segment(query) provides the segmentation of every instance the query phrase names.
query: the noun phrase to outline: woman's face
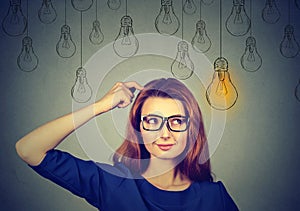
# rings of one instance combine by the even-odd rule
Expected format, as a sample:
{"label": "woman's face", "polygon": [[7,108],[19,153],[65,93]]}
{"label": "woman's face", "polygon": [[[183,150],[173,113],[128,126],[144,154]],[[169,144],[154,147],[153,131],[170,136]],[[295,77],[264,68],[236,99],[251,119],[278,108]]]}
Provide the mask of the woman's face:
{"label": "woman's face", "polygon": [[[151,158],[155,157],[163,159],[173,159],[180,155],[184,150],[187,144],[187,140],[188,128],[187,130],[188,123],[184,117],[187,115],[185,112],[183,104],[179,100],[167,98],[155,97],[150,97],[145,101],[141,112],[143,119],[140,124],[142,138],[145,146],[151,156]],[[168,120],[169,126],[171,129],[169,129],[167,125],[167,121],[162,121],[162,117],[173,117]],[[178,133],[170,130],[172,129],[179,130],[185,130]]]}

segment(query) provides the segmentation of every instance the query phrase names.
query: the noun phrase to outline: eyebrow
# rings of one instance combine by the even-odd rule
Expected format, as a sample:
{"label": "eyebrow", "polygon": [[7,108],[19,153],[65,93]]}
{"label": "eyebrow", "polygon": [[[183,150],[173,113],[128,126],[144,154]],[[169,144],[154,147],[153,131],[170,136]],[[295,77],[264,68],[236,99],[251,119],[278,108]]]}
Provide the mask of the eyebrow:
{"label": "eyebrow", "polygon": [[[152,115],[166,117],[161,115],[161,114],[150,113],[148,114],[143,114],[140,116],[145,116]],[[176,116],[180,116],[184,117],[188,115],[182,114],[173,114],[167,117]]]}

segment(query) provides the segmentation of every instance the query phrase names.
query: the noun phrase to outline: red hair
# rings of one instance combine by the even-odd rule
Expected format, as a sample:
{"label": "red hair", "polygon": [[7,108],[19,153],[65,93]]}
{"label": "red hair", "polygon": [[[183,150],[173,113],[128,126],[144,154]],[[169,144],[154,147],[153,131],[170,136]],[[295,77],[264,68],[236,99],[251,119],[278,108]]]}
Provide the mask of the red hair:
{"label": "red hair", "polygon": [[[193,181],[213,181],[210,164],[207,141],[204,129],[202,115],[198,104],[195,98],[188,88],[181,82],[173,78],[165,79],[163,78],[154,80],[145,85],[145,87],[138,95],[134,102],[129,114],[129,118],[127,126],[127,133],[126,138],[122,144],[117,150],[113,157],[113,163],[121,162],[131,170],[135,174],[140,175],[147,169],[150,157],[150,154],[144,146],[140,131],[141,111],[145,101],[150,97],[156,97],[176,99],[182,102],[186,113],[190,118],[190,124],[188,130],[188,139],[184,157],[180,163],[175,168],[175,173],[179,172],[186,176]],[[203,158],[205,159],[203,163]]]}

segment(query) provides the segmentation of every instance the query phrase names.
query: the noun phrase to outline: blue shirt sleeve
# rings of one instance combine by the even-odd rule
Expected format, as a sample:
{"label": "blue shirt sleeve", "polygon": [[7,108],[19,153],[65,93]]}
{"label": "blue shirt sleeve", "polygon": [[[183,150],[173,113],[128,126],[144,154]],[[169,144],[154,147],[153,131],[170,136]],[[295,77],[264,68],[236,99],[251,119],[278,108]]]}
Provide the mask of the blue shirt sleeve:
{"label": "blue shirt sleeve", "polygon": [[96,207],[100,208],[101,204],[101,195],[103,192],[101,189],[101,183],[103,175],[101,168],[92,161],[85,161],[75,157],[68,153],[57,150],[49,150],[46,156],[41,163],[37,166],[29,166],[38,173],[42,176],[65,188],[70,191],[74,194],[81,197],[85,198],[89,203]]}
{"label": "blue shirt sleeve", "polygon": [[224,210],[229,211],[237,211],[239,210],[237,206],[234,202],[233,200],[227,191],[225,187],[222,182],[218,181],[220,182],[217,182],[217,183],[219,187],[219,189],[221,193],[223,201],[223,206]]}

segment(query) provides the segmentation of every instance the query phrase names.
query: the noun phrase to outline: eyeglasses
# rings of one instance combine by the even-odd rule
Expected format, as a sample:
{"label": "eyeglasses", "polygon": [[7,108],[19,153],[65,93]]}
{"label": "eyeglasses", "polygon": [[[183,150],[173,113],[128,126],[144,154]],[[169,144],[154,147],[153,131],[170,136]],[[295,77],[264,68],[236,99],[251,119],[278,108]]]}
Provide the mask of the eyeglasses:
{"label": "eyeglasses", "polygon": [[164,117],[157,115],[153,114],[149,114],[149,115],[142,116],[141,119],[142,125],[144,130],[149,131],[157,131],[161,130],[165,122],[167,122],[167,128],[172,131],[175,132],[181,132],[186,131],[189,125],[189,117],[185,116],[177,115],[170,116],[168,117]]}

